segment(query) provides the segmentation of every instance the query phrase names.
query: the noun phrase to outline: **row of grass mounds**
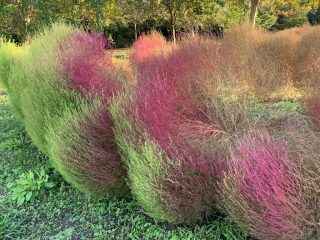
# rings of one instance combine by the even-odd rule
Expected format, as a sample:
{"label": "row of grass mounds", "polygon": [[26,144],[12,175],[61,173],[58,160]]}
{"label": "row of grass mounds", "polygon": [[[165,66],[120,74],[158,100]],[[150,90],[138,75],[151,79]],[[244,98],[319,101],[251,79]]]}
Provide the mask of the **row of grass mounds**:
{"label": "row of grass mounds", "polygon": [[319,28],[306,27],[273,33],[241,26],[229,30],[223,39],[204,39],[199,37],[183,40],[176,45],[168,43],[161,35],[155,32],[140,37],[129,50],[129,60],[135,73],[132,80],[114,64],[109,43],[96,34],[89,34],[65,25],[55,25],[34,39],[29,46],[18,47],[8,42],[0,48],[0,77],[9,94],[11,106],[18,117],[24,124],[33,141],[50,159],[54,167],[68,181],[80,190],[100,197],[127,196],[131,194],[145,211],[157,221],[192,224],[218,212],[231,219],[245,232],[259,239],[309,239],[320,235],[320,111],[320,55]]}

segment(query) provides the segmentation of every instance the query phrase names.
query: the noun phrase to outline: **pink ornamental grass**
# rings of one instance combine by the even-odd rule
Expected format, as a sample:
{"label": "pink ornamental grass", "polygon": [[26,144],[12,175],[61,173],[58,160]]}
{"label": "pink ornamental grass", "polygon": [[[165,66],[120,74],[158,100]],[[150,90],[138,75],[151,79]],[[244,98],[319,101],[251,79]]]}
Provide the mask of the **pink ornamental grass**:
{"label": "pink ornamental grass", "polygon": [[119,85],[112,71],[114,71],[111,58],[111,52],[105,50],[106,47],[110,48],[110,44],[108,42],[103,36],[96,34],[90,34],[83,32],[75,32],[59,47],[59,56],[61,65],[63,70],[69,79],[71,87],[76,90],[87,96],[92,95],[103,97],[110,97],[118,90]]}
{"label": "pink ornamental grass", "polygon": [[[121,162],[116,145],[115,138],[113,131],[113,121],[107,109],[112,100],[113,95],[117,94],[120,89],[120,86],[115,76],[111,58],[111,52],[104,49],[109,46],[107,41],[100,35],[76,31],[69,36],[64,43],[59,45],[58,56],[62,71],[65,75],[70,88],[89,98],[87,104],[93,108],[85,111],[72,113],[66,121],[70,127],[66,126],[59,132],[52,134],[52,138],[57,140],[61,145],[52,150],[52,154],[63,175],[71,182],[83,191],[105,196],[121,195],[125,194],[126,190],[124,179],[126,172]],[[102,100],[101,106],[94,108],[95,102],[89,97],[93,97]],[[75,121],[72,126],[72,121]]]}
{"label": "pink ornamental grass", "polygon": [[[206,110],[200,99],[198,93],[202,92],[203,82],[202,74],[207,71],[207,66],[212,72],[212,55],[208,53],[207,46],[188,43],[183,44],[166,56],[153,56],[146,65],[142,66],[138,79],[136,96],[129,108],[128,114],[137,128],[146,133],[148,140],[155,142],[161,151],[160,158],[163,169],[158,180],[154,180],[153,189],[159,199],[163,200],[164,206],[155,206],[151,208],[161,208],[172,217],[174,222],[193,222],[200,219],[211,212],[216,192],[214,190],[216,182],[216,164],[219,156],[207,156],[202,153],[200,145],[196,146],[189,143],[190,137],[196,137],[195,133],[209,132],[207,128],[214,128],[207,115]],[[132,139],[133,144],[138,148],[143,139],[137,139]],[[193,122],[196,127],[190,128],[180,126],[191,126]],[[146,168],[149,162],[145,162]]]}
{"label": "pink ornamental grass", "polygon": [[167,57],[154,57],[156,64],[141,71],[144,73],[139,76],[137,88],[137,97],[134,102],[132,108],[137,110],[138,119],[137,120],[138,125],[147,131],[152,139],[157,141],[163,148],[167,148],[172,142],[182,142],[186,139],[181,139],[181,135],[187,138],[195,132],[195,128],[191,128],[188,135],[188,129],[184,129],[183,134],[179,129],[183,126],[192,124],[197,125],[197,131],[208,130],[208,126],[213,127],[210,122],[204,105],[198,95],[203,91],[204,81],[202,77],[206,73],[214,71],[212,56],[205,42],[200,42],[196,46],[193,41],[184,43]]}
{"label": "pink ornamental grass", "polygon": [[302,183],[301,176],[301,167],[289,160],[289,151],[286,145],[276,142],[267,132],[260,135],[249,135],[246,139],[241,141],[238,145],[232,152],[231,157],[222,187],[222,194],[223,202],[221,206],[229,215],[236,222],[245,229],[249,231],[252,235],[261,239],[302,239],[303,234],[302,224],[306,210],[303,198],[300,193]]}
{"label": "pink ornamental grass", "polygon": [[130,61],[136,65],[140,70],[146,67],[151,64],[149,62],[154,60],[154,57],[164,52],[167,45],[166,39],[159,33],[155,31],[154,31],[147,35],[143,35],[139,37],[137,41],[135,41],[130,50],[129,54]]}
{"label": "pink ornamental grass", "polygon": [[68,111],[55,128],[52,129],[48,138],[50,142],[50,156],[54,165],[64,177],[81,191],[104,197],[122,196],[127,194],[128,190],[125,182],[126,170],[122,164],[117,148],[115,138],[113,131],[113,123],[104,103],[99,103],[95,102],[94,104],[90,103],[84,105],[76,111],[72,110]]}

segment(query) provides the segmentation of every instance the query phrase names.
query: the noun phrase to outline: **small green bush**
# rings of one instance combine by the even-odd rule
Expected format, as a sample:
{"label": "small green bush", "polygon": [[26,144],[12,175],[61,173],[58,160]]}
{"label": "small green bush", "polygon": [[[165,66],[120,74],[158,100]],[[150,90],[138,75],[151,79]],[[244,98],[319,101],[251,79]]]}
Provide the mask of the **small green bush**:
{"label": "small green bush", "polygon": [[39,193],[42,189],[47,188],[51,188],[55,186],[54,182],[49,181],[49,176],[48,176],[43,168],[39,173],[38,171],[35,175],[31,170],[27,173],[23,173],[20,177],[20,178],[15,181],[8,184],[8,188],[12,191],[12,200],[16,201],[19,207],[25,203],[33,200]]}
{"label": "small green bush", "polygon": [[47,153],[47,144],[45,138],[49,121],[55,121],[55,117],[59,117],[68,106],[72,106],[75,101],[76,94],[71,91],[66,90],[65,77],[60,69],[57,53],[57,44],[63,41],[66,36],[75,30],[70,27],[62,25],[57,25],[52,29],[48,29],[34,40],[30,46],[18,47],[9,42],[0,49],[0,67],[1,73],[0,77],[10,96],[10,102],[13,108],[26,127],[27,131],[36,145],[45,153]]}
{"label": "small green bush", "polygon": [[[11,80],[10,82],[11,76],[10,78],[11,73],[16,71],[16,66],[17,64],[26,53],[27,52],[27,48],[19,47],[14,44],[15,43],[8,42],[4,42],[4,40],[0,46],[0,81],[7,90],[13,95],[12,97],[16,96],[21,92],[18,90],[23,88],[21,87],[23,86],[18,85],[19,89],[12,91],[10,91],[11,89]],[[15,101],[13,100],[11,104],[18,117],[21,118],[22,116],[20,105]]]}

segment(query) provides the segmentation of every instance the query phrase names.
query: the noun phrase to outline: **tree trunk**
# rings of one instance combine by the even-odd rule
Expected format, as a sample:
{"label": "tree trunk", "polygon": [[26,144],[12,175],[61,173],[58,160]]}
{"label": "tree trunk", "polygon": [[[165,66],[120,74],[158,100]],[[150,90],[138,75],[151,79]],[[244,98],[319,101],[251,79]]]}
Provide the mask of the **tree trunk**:
{"label": "tree trunk", "polygon": [[134,32],[135,36],[135,40],[136,42],[138,38],[137,25],[138,24],[134,23]]}
{"label": "tree trunk", "polygon": [[195,38],[195,27],[192,27],[191,32],[192,37]]}
{"label": "tree trunk", "polygon": [[176,43],[176,28],[175,24],[172,24],[171,29],[172,35],[172,39],[173,43]]}
{"label": "tree trunk", "polygon": [[255,26],[256,18],[259,2],[259,0],[251,0],[250,12],[250,16],[249,20],[251,25],[254,26]]}
{"label": "tree trunk", "polygon": [[173,43],[176,43],[176,13],[174,11],[170,11],[170,19],[171,35]]}
{"label": "tree trunk", "polygon": [[17,15],[18,14],[17,18],[18,22],[18,32],[16,33],[19,38],[21,38],[17,40],[21,43],[25,40],[27,33],[26,29],[25,16],[25,12],[24,10],[25,6],[23,5],[23,1],[18,1],[17,3],[18,11]]}

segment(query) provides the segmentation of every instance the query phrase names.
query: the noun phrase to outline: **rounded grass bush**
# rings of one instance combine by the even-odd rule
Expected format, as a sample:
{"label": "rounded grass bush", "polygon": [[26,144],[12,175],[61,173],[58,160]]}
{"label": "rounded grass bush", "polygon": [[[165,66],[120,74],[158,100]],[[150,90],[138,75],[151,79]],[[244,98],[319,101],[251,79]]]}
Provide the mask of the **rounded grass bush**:
{"label": "rounded grass bush", "polygon": [[[284,48],[291,51],[283,55],[266,50],[282,48],[276,39],[284,39],[287,35],[272,37],[261,32],[252,33],[256,39],[253,49],[248,38],[233,55],[230,47],[239,42],[231,42],[229,35],[221,42],[199,39],[184,41],[167,52],[168,46],[163,37],[155,33],[140,38],[133,46],[130,58],[139,71],[137,84],[134,89],[128,87],[126,94],[118,94],[123,90],[119,83],[111,59],[111,51],[105,52],[106,44],[100,35],[86,33],[64,25],[56,25],[36,38],[28,48],[19,48],[8,44],[0,49],[0,77],[8,89],[12,104],[36,145],[49,156],[55,168],[72,184],[82,191],[102,197],[127,195],[126,175],[133,195],[144,209],[157,220],[175,223],[193,223],[212,213],[217,205],[234,221],[254,236],[263,239],[302,239],[319,233],[320,174],[318,128],[314,127],[305,136],[299,125],[297,134],[286,135],[291,129],[280,132],[286,139],[272,137],[270,133],[260,132],[261,127],[273,128],[287,117],[287,113],[269,113],[265,103],[251,102],[238,94],[247,86],[232,87],[238,85],[263,85],[260,89],[268,89],[268,84],[275,88],[288,82],[292,52],[290,46],[296,44],[296,40],[283,44]],[[259,67],[253,71],[251,63],[243,67],[241,61],[252,62],[253,56],[260,56],[255,62],[268,67],[262,71]],[[317,118],[319,110],[318,102],[309,106],[310,112]],[[282,59],[282,65],[273,73],[267,72],[275,67],[274,59]],[[248,76],[252,76],[244,83],[240,83]],[[272,85],[273,80],[284,80]],[[269,83],[259,84],[259,79]],[[235,35],[243,36],[242,30]],[[229,59],[231,64],[224,65]],[[285,121],[288,126],[293,124]]]}
{"label": "rounded grass bush", "polygon": [[114,135],[112,128],[113,124],[107,108],[105,104],[99,101],[83,102],[77,108],[65,110],[64,114],[50,129],[47,139],[50,146],[49,155],[54,167],[64,176],[67,181],[71,183],[83,192],[91,193],[99,197],[122,196],[126,195],[128,191],[125,181],[126,171],[122,164],[118,153]]}
{"label": "rounded grass bush", "polygon": [[228,163],[228,170],[223,180],[221,191],[222,199],[220,203],[223,210],[227,213],[229,217],[245,230],[250,232],[250,234],[260,239],[302,239],[303,233],[302,226],[302,222],[306,208],[303,198],[300,194],[299,190],[302,186],[300,176],[300,166],[291,161],[290,162],[288,150],[286,146],[274,140],[269,134],[263,133],[256,133],[246,137],[246,139],[241,140],[231,154],[230,160]]}
{"label": "rounded grass bush", "polygon": [[154,56],[149,65],[141,69],[136,89],[130,97],[126,96],[113,105],[111,113],[115,122],[115,131],[118,147],[127,166],[129,182],[132,193],[139,203],[151,216],[160,221],[167,221],[177,223],[191,223],[202,219],[214,211],[214,205],[217,164],[223,157],[213,148],[210,155],[203,154],[201,145],[196,146],[191,143],[191,139],[196,139],[198,134],[205,132],[211,137],[220,133],[209,121],[204,105],[200,99],[197,90],[202,91],[202,76],[207,72],[204,66],[212,66],[212,56],[208,51],[208,45],[196,45],[191,41],[173,51],[167,56]]}
{"label": "rounded grass bush", "polygon": [[17,62],[8,74],[8,89],[10,102],[17,108],[28,133],[37,147],[45,153],[48,153],[48,146],[45,138],[49,122],[54,121],[62,115],[64,110],[74,105],[77,97],[76,93],[68,90],[67,82],[62,71],[60,71],[60,66],[57,58],[56,51],[57,44],[65,39],[71,33],[75,30],[73,28],[62,25],[56,25],[55,27],[46,30],[36,38],[32,42],[27,48],[27,53],[22,57]]}
{"label": "rounded grass bush", "polygon": [[319,53],[320,45],[319,39],[320,35],[320,29],[319,25],[314,27],[310,28],[307,32],[303,34],[295,52],[295,56],[293,66],[293,79],[295,84],[299,87],[304,89],[308,92],[309,91],[313,92],[314,88],[319,89],[320,83],[320,57]]}
{"label": "rounded grass bush", "polygon": [[129,51],[129,57],[131,62],[140,70],[144,69],[145,68],[150,64],[149,61],[152,61],[155,56],[160,55],[160,56],[164,54],[168,49],[168,44],[164,36],[159,33],[155,31],[153,31],[149,34],[140,36],[137,41],[135,41]]}
{"label": "rounded grass bush", "polygon": [[10,42],[4,42],[0,47],[0,70],[1,68],[0,75],[0,81],[5,85],[3,86],[8,87],[9,75],[11,68],[13,68],[16,62],[22,57],[26,50],[26,48],[16,46],[14,43]]}
{"label": "rounded grass bush", "polygon": [[[228,149],[235,143],[234,135],[241,134],[254,128],[263,126],[279,120],[270,115],[258,120],[255,115],[256,103],[251,100],[235,96],[236,100],[231,96],[225,95],[225,82],[216,66],[220,44],[215,41],[199,39],[182,42],[167,55],[159,56],[153,56],[145,67],[139,69],[137,88],[128,90],[130,97],[126,96],[121,98],[120,102],[112,106],[112,115],[115,122],[115,132],[118,145],[128,169],[129,184],[133,194],[144,209],[153,217],[161,221],[192,223],[205,217],[215,210],[217,194],[217,182],[222,174],[226,160],[229,154]],[[150,201],[154,198],[161,202]],[[226,92],[232,92],[228,88]]]}
{"label": "rounded grass bush", "polygon": [[109,97],[119,90],[120,86],[119,82],[116,80],[115,69],[112,63],[111,57],[112,53],[109,43],[102,35],[94,34],[90,34],[82,32],[72,32],[65,41],[60,43],[58,49],[58,60],[68,80],[68,86],[85,96],[89,97],[92,96],[100,98],[105,98],[107,102]]}
{"label": "rounded grass bush", "polygon": [[124,179],[126,172],[122,164],[116,148],[115,140],[112,129],[113,123],[108,111],[108,107],[114,95],[118,93],[120,87],[114,75],[110,57],[105,50],[106,44],[100,36],[86,33],[69,26],[58,24],[38,35],[27,48],[27,53],[16,61],[5,76],[11,102],[18,109],[20,117],[33,141],[38,148],[48,155],[52,163],[65,179],[82,191],[103,197],[122,196],[126,194],[127,188]]}
{"label": "rounded grass bush", "polygon": [[[215,192],[212,190],[214,186],[214,176],[211,170],[212,166],[199,157],[199,159],[194,159],[190,156],[186,155],[183,156],[180,151],[172,149],[169,154],[155,141],[150,139],[146,130],[140,130],[129,115],[124,111],[124,107],[128,107],[126,97],[111,106],[111,112],[115,122],[115,132],[118,145],[122,157],[128,168],[128,181],[133,195],[146,212],[158,221],[167,221],[175,223],[190,223],[199,220],[207,214],[212,211],[212,200]],[[173,156],[173,151],[177,151]]]}
{"label": "rounded grass bush", "polygon": [[219,206],[228,216],[232,220],[251,235],[259,239],[309,239],[319,234],[319,203],[320,195],[318,190],[320,186],[317,179],[320,175],[319,160],[319,135],[310,129],[310,122],[302,119],[290,119],[280,129],[274,130],[274,136],[267,132],[253,132],[242,138],[231,152],[224,177],[220,184],[221,188]]}

